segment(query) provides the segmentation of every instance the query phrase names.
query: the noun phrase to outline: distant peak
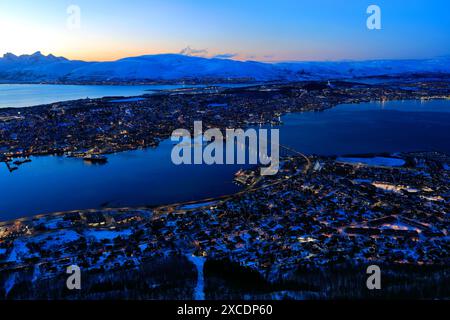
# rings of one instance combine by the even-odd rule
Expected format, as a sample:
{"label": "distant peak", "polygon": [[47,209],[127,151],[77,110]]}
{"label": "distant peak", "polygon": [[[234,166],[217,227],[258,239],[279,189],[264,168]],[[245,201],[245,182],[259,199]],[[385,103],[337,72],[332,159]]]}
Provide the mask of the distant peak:
{"label": "distant peak", "polygon": [[7,52],[9,53],[5,53],[3,56],[4,59],[13,59],[18,58],[15,54],[11,53]]}
{"label": "distant peak", "polygon": [[12,53],[6,53],[3,55],[3,59],[8,60],[13,60],[24,61],[33,62],[44,61],[42,62],[49,61],[49,62],[56,61],[63,61],[67,60],[66,58],[62,57],[57,57],[52,54],[46,55],[44,55],[41,51],[37,51],[32,54],[25,54],[18,56]]}

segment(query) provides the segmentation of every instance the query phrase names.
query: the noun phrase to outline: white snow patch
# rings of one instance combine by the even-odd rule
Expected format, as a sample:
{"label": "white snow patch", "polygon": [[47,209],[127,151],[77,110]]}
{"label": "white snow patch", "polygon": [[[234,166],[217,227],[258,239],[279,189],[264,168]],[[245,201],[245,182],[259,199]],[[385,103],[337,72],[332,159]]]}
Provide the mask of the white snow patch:
{"label": "white snow patch", "polygon": [[132,234],[131,230],[127,229],[119,231],[107,230],[91,230],[87,231],[84,233],[87,238],[94,238],[98,241],[105,240],[105,239],[112,240],[120,236],[124,238],[128,237]]}
{"label": "white snow patch", "polygon": [[38,264],[36,264],[34,268],[32,280],[33,284],[36,280],[38,280],[41,275],[40,265]]}
{"label": "white snow patch", "polygon": [[13,273],[13,274],[9,276],[5,283],[4,288],[5,292],[5,296],[7,296],[11,289],[14,287],[16,279],[16,273]]}
{"label": "white snow patch", "polygon": [[73,242],[79,239],[80,235],[76,232],[72,230],[59,230],[57,231],[37,236],[30,240],[32,242],[43,242],[43,249],[49,249],[53,247],[60,247],[68,243]]}
{"label": "white snow patch", "polygon": [[27,243],[20,239],[18,239],[14,241],[14,246],[7,260],[5,261],[12,262],[19,262],[23,259],[21,258],[29,254],[29,250],[26,245],[26,244]]}
{"label": "white snow patch", "polygon": [[204,285],[204,275],[203,271],[206,260],[204,257],[200,257],[189,254],[188,253],[187,257],[189,261],[193,263],[196,267],[197,271],[197,282],[196,286],[194,290],[194,299],[197,300],[205,300]]}

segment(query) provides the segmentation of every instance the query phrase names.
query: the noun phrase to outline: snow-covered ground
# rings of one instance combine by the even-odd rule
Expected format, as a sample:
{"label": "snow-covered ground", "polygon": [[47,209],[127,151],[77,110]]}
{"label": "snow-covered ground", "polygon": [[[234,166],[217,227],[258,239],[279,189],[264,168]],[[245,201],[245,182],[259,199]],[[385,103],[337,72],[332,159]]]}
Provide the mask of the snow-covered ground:
{"label": "snow-covered ground", "polygon": [[27,246],[28,243],[34,243],[39,245],[43,250],[56,250],[80,239],[83,235],[89,239],[94,239],[95,241],[112,240],[120,236],[125,238],[131,235],[132,231],[128,229],[119,231],[109,230],[97,230],[93,229],[85,231],[82,235],[73,230],[62,229],[57,231],[48,232],[34,236],[30,238],[22,238],[14,241],[14,245],[6,261],[15,262],[21,262],[24,258],[28,258],[31,256],[30,251]]}
{"label": "snow-covered ground", "polygon": [[14,286],[16,281],[16,273],[12,273],[7,279],[4,285],[5,295],[7,295]]}
{"label": "snow-covered ground", "polygon": [[32,241],[38,243],[43,241],[43,249],[50,249],[53,247],[58,247],[77,240],[81,237],[78,233],[72,230],[59,230],[54,232],[44,234],[33,237]]}
{"label": "snow-covered ground", "polygon": [[22,257],[26,257],[29,256],[29,250],[26,245],[26,242],[21,239],[18,239],[14,241],[14,246],[7,260],[5,261],[12,262],[17,262],[22,260]]}
{"label": "snow-covered ground", "polygon": [[250,78],[261,81],[268,80],[290,80],[363,77],[378,75],[387,75],[416,72],[433,72],[450,73],[450,59],[446,57],[435,59],[411,60],[381,60],[359,61],[337,61],[311,62],[305,61],[285,63],[267,63],[252,61],[240,61],[229,59],[206,58],[189,56],[178,54],[160,54],[131,57],[109,62],[92,62],[76,61],[50,55],[46,56],[37,52],[31,55],[16,56],[9,53],[0,58],[0,70],[3,80],[10,81],[54,81],[63,79],[75,81],[130,80],[146,79],[161,80],[177,80],[189,78]]}
{"label": "snow-covered ground", "polygon": [[36,264],[34,268],[33,273],[32,281],[33,283],[38,280],[39,280],[41,276],[41,272],[40,265],[38,264]]}
{"label": "snow-covered ground", "polygon": [[46,250],[50,250],[54,249],[59,248],[71,242],[73,242],[79,239],[80,235],[76,232],[72,230],[57,230],[59,231],[48,232],[43,234],[37,235],[31,238],[23,238],[15,240],[13,248],[10,253],[6,261],[13,262],[18,262],[22,261],[22,259],[31,257],[30,251],[27,246],[28,243],[35,243],[40,245],[42,249]]}
{"label": "snow-covered ground", "polygon": [[89,230],[84,233],[84,235],[88,238],[95,238],[95,240],[99,241],[107,239],[112,240],[120,236],[121,237],[126,238],[130,236],[132,232],[131,231],[131,230],[126,229],[124,230],[119,231],[107,230]]}
{"label": "snow-covered ground", "polygon": [[194,290],[194,299],[197,300],[205,300],[204,285],[204,272],[203,274],[204,263],[206,262],[206,258],[202,257],[195,256],[191,254],[188,254],[187,257],[191,263],[192,262],[196,267],[197,271],[197,282],[196,286]]}

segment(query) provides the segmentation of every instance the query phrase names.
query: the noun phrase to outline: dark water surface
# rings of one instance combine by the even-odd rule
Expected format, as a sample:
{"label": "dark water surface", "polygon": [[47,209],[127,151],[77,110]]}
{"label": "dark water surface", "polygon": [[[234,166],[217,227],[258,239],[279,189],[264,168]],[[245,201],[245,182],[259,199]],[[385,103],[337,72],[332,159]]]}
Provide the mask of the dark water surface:
{"label": "dark water surface", "polygon": [[[174,166],[171,161],[171,151],[174,143],[166,139],[158,148],[125,152],[108,156],[108,163],[104,165],[89,165],[81,160],[54,156],[32,157],[32,162],[20,166],[19,170],[9,173],[4,165],[0,166],[0,220],[7,220],[19,217],[51,212],[91,208],[133,206],[169,203],[217,196],[237,192],[240,188],[232,182],[234,174],[243,165],[188,165]],[[424,102],[413,101],[343,105],[322,112],[293,114],[283,117],[284,125],[280,127],[280,142],[305,153],[328,154],[340,154],[426,150],[436,150],[450,153],[450,99]]]}

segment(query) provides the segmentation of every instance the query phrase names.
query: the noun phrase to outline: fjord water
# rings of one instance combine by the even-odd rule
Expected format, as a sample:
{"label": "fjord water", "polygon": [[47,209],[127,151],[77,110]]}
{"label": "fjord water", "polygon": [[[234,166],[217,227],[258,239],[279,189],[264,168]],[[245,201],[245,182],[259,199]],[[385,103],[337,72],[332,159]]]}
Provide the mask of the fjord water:
{"label": "fjord water", "polygon": [[[196,87],[203,87],[206,85],[64,85],[42,84],[0,84],[0,108],[4,108],[13,107],[11,108],[26,107],[53,103],[63,101],[91,98],[97,98],[113,96],[135,96],[150,93],[154,90],[161,90]],[[241,86],[245,86],[245,84],[220,84],[220,86],[232,87]]]}
{"label": "fjord water", "polygon": [[[78,209],[148,205],[177,202],[212,197],[235,192],[240,189],[232,182],[234,173],[243,166],[237,165],[185,165],[177,166],[171,163],[171,153],[173,142],[165,140],[155,149],[138,150],[109,155],[107,165],[88,165],[81,160],[54,156],[32,157],[32,162],[24,164],[15,172],[9,173],[4,165],[0,167],[0,221],[37,214]],[[329,155],[426,150],[439,151],[450,153],[450,100],[424,101],[393,101],[382,104],[378,102],[349,105],[343,105],[321,112],[309,112],[286,115],[282,118],[284,123],[280,128],[280,139],[282,144],[292,147],[302,152]]]}
{"label": "fjord water", "polygon": [[407,100],[403,101],[376,102],[356,104],[340,105],[322,112],[310,112],[291,114],[287,115],[283,118],[284,124],[281,129],[281,143],[292,147],[307,154],[332,155],[385,152],[410,151],[438,151],[450,153],[450,100],[415,101]]}

